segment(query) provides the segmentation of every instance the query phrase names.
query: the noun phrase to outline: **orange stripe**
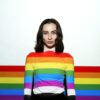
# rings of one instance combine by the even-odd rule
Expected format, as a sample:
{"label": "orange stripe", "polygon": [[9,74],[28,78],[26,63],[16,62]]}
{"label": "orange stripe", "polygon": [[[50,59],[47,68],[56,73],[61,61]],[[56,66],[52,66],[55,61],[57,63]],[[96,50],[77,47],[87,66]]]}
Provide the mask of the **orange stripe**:
{"label": "orange stripe", "polygon": [[24,72],[0,72],[0,77],[24,77]]}
{"label": "orange stripe", "polygon": [[75,78],[100,78],[100,73],[92,72],[91,73],[87,72],[75,72]]}
{"label": "orange stripe", "polygon": [[44,57],[40,58],[29,58],[27,59],[27,63],[42,62],[55,62],[68,63],[72,63],[73,61],[73,59],[71,58],[57,58],[51,57],[49,58]]}

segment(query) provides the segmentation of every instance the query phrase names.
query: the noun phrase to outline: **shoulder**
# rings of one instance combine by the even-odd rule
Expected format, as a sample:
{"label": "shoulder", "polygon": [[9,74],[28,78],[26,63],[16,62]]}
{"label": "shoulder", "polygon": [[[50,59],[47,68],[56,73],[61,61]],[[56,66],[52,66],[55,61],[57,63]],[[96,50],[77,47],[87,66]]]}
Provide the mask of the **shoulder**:
{"label": "shoulder", "polygon": [[61,56],[66,57],[73,58],[72,54],[71,54],[67,52],[64,52],[60,54]]}
{"label": "shoulder", "polygon": [[27,55],[28,59],[30,57],[38,57],[43,56],[43,52],[31,52],[28,54]]}
{"label": "shoulder", "polygon": [[70,62],[74,64],[74,59],[72,55],[72,54],[65,52],[63,53],[65,57],[64,57],[67,61],[69,59]]}
{"label": "shoulder", "polygon": [[33,57],[37,54],[35,52],[32,52],[28,53],[26,57],[28,58],[29,57]]}
{"label": "shoulder", "polygon": [[66,56],[71,57],[73,58],[72,54],[66,52],[62,53]]}

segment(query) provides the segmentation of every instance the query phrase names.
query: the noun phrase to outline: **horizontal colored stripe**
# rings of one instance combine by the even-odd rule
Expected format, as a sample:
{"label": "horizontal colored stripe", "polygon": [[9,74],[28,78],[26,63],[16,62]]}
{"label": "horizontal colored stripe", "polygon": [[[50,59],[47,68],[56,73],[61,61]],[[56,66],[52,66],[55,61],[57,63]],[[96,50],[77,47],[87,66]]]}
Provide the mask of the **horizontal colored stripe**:
{"label": "horizontal colored stripe", "polygon": [[32,84],[30,83],[26,83],[24,84],[25,88],[32,89]]}
{"label": "horizontal colored stripe", "polygon": [[26,64],[27,67],[26,70],[33,70],[34,67],[34,70],[39,69],[46,68],[44,69],[48,68],[46,69],[51,68],[55,68],[64,70],[65,68],[65,64],[57,63],[40,63],[36,64],[34,66],[30,66],[30,64]]}
{"label": "horizontal colored stripe", "polygon": [[24,77],[24,72],[0,72],[0,77]]}
{"label": "horizontal colored stripe", "polygon": [[42,69],[34,70],[34,75],[35,73],[38,74],[60,74],[58,73],[64,74],[64,70],[61,70],[56,68],[54,69],[49,68],[47,69]]}
{"label": "horizontal colored stripe", "polygon": [[68,89],[74,89],[74,84],[72,83],[68,83],[67,86]]}
{"label": "horizontal colored stripe", "polygon": [[46,57],[60,57],[58,56],[63,57],[73,57],[68,53],[56,53],[52,51],[45,51],[47,52],[38,53],[32,52],[27,56],[30,57],[41,57],[45,56]]}
{"label": "horizontal colored stripe", "polygon": [[36,62],[37,64],[37,62],[41,63],[46,62],[54,62],[67,63],[73,63],[73,59],[71,58],[60,58],[59,60],[59,57],[47,57],[49,58],[45,57],[42,57],[42,60],[41,57],[36,58],[38,57],[32,57],[27,59],[27,63],[32,63]]}
{"label": "horizontal colored stripe", "polygon": [[[24,96],[13,95],[9,96],[10,95],[3,95],[5,96],[1,95],[0,94],[0,99],[3,100],[24,100]],[[76,100],[100,100],[100,96],[76,96]]]}
{"label": "horizontal colored stripe", "polygon": [[[66,70],[73,70],[74,68],[73,64],[67,64],[55,63],[37,63],[39,64],[35,64],[34,71],[35,69],[48,68],[46,69],[51,68],[55,68],[65,70],[66,67]],[[30,67],[29,65],[27,70],[31,68],[31,65]]]}
{"label": "horizontal colored stripe", "polygon": [[17,95],[0,95],[0,100],[24,100],[24,96],[22,95],[23,96]]}
{"label": "horizontal colored stripe", "polygon": [[32,83],[33,79],[32,76],[25,76],[24,80],[26,84],[27,83]]}
{"label": "horizontal colored stripe", "polygon": [[7,77],[3,78],[5,77],[0,77],[0,83],[24,83],[24,78],[20,78],[14,77],[16,78],[8,77],[10,78]]}
{"label": "horizontal colored stripe", "polygon": [[66,75],[69,76],[74,76],[74,71],[69,71],[71,70],[67,71],[66,70]]}
{"label": "horizontal colored stripe", "polygon": [[24,94],[24,90],[20,90],[18,89],[19,90],[15,89],[17,90],[13,89],[14,90],[8,89],[9,90],[5,89],[0,89],[0,95],[23,95]]}
{"label": "horizontal colored stripe", "polygon": [[24,66],[15,66],[17,65],[13,66],[12,65],[10,66],[0,66],[0,72],[7,72],[5,71],[10,72],[23,72],[24,70]]}
{"label": "horizontal colored stripe", "polygon": [[80,84],[82,85],[78,84],[75,84],[75,89],[78,90],[100,90],[100,84]]}
{"label": "horizontal colored stripe", "polygon": [[[22,71],[23,73],[25,66],[24,65],[20,66],[22,65],[15,66],[17,65],[0,65],[0,69],[1,73],[3,71],[10,71],[8,72],[15,71],[13,72],[17,71],[15,72],[21,72]],[[75,72],[100,72],[100,66],[75,66]]]}
{"label": "horizontal colored stripe", "polygon": [[63,88],[64,87],[62,82],[56,81],[40,81],[42,82],[37,82],[35,83],[35,87],[34,88],[40,87],[43,86],[55,86]]}
{"label": "horizontal colored stripe", "polygon": [[76,100],[100,100],[100,96],[76,96]]}
{"label": "horizontal colored stripe", "polygon": [[66,79],[66,83],[74,83],[74,77],[72,76],[67,76]]}
{"label": "horizontal colored stripe", "polygon": [[90,67],[86,66],[88,67],[77,66],[79,67],[75,67],[75,72],[100,72],[100,66],[96,67],[97,66]]}
{"label": "horizontal colored stripe", "polygon": [[[50,68],[55,67],[53,68],[58,68],[62,66],[63,67],[65,66],[65,64],[57,63],[39,63],[35,65],[36,70],[37,68],[41,69],[39,68]],[[44,67],[42,67],[42,66],[43,66]],[[65,68],[63,68],[63,69],[64,69]]]}
{"label": "horizontal colored stripe", "polygon": [[100,96],[100,90],[76,90],[76,95],[79,96]]}
{"label": "horizontal colored stripe", "polygon": [[7,84],[2,83],[1,85],[0,83],[0,89],[23,89],[24,87],[24,85],[22,84],[18,84],[14,83],[16,84],[12,84],[6,83]]}
{"label": "horizontal colored stripe", "polygon": [[29,70],[27,70],[26,72],[25,70],[25,75],[29,76],[33,76],[33,71]]}
{"label": "horizontal colored stripe", "polygon": [[38,74],[40,75],[35,75],[34,78],[35,82],[40,81],[41,81],[41,77],[43,81],[46,80],[50,80],[57,79],[57,80],[62,82],[64,78],[64,76],[63,75],[55,74],[50,74],[52,75],[48,74],[44,75],[45,74]]}
{"label": "horizontal colored stripe", "polygon": [[50,64],[51,63],[46,63],[44,64],[41,63],[37,64],[34,66],[31,65],[30,67],[30,64],[26,64],[26,69],[25,67],[26,71],[28,70],[32,70],[43,69],[54,68],[55,70],[55,68],[63,70],[65,69],[63,64],[63,67],[60,63],[55,66],[56,62],[54,65],[54,63]]}
{"label": "horizontal colored stripe", "polygon": [[76,72],[75,75],[76,78],[100,78],[100,73],[92,72],[91,73],[87,72]]}
{"label": "horizontal colored stripe", "polygon": [[100,78],[75,78],[75,84],[100,84]]}

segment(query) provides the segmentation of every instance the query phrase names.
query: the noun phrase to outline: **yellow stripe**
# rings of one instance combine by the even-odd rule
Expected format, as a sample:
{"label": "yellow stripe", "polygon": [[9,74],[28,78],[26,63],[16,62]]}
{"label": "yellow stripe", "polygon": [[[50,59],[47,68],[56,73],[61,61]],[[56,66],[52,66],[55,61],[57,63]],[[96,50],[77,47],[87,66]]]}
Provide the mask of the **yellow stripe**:
{"label": "yellow stripe", "polygon": [[57,63],[37,63],[34,68],[35,69],[48,68],[56,68],[64,70],[65,68],[65,64]]}
{"label": "yellow stripe", "polygon": [[75,78],[75,84],[100,84],[100,78]]}
{"label": "yellow stripe", "polygon": [[13,78],[9,77],[10,78],[6,77],[0,77],[0,83],[24,83],[24,78],[16,78],[18,77]]}
{"label": "yellow stripe", "polygon": [[25,70],[33,70],[33,69],[35,65],[36,64],[32,65],[34,64],[26,64],[25,66]]}
{"label": "yellow stripe", "polygon": [[48,68],[55,68],[64,70],[69,71],[70,69],[70,71],[74,70],[74,68],[73,64],[69,64],[61,63],[50,63],[46,62],[48,63],[44,62],[46,63],[42,63],[30,64],[26,64],[26,68],[24,69],[29,70],[34,70],[32,69],[36,70],[35,69]]}
{"label": "yellow stripe", "polygon": [[74,64],[66,64],[65,67],[66,65],[66,70],[69,71],[70,69],[70,71],[74,70]]}

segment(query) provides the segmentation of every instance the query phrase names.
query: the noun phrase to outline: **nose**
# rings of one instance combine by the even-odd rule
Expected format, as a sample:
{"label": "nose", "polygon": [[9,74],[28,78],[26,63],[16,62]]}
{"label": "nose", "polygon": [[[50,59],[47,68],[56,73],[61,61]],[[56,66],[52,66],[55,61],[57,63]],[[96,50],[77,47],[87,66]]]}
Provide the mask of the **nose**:
{"label": "nose", "polygon": [[52,35],[50,34],[48,34],[48,39],[51,40],[52,39]]}

